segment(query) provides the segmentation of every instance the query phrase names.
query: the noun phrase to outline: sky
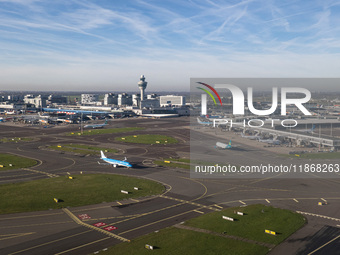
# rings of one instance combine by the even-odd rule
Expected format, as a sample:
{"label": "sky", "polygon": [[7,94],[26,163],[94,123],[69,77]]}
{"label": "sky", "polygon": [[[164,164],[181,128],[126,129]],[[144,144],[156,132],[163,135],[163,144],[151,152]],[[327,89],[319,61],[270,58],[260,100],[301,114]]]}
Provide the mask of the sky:
{"label": "sky", "polygon": [[307,1],[257,0],[119,0],[0,0],[0,90],[91,91],[136,91],[140,75],[144,74],[148,83],[147,91],[189,91],[190,77],[339,77],[340,63],[340,0],[311,0]]}

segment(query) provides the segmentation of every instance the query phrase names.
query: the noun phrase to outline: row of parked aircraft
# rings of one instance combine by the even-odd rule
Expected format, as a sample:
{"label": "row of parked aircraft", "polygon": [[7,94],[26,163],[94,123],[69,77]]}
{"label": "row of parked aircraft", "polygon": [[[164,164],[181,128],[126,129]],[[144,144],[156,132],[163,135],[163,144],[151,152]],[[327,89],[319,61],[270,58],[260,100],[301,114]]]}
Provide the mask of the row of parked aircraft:
{"label": "row of parked aircraft", "polygon": [[[257,141],[273,145],[280,145],[281,143],[281,141],[275,138],[273,139],[262,139],[258,132],[256,135],[245,135],[242,131],[241,133],[241,137],[252,140],[257,140]],[[216,148],[223,149],[227,149],[236,148],[231,145],[231,139],[230,142],[227,144],[219,142],[216,143]],[[214,123],[213,122],[209,120],[205,121],[203,121],[199,118],[197,118],[197,122],[201,125],[210,126]],[[311,129],[304,129],[296,130],[297,132],[308,133],[313,133],[315,129],[315,125],[313,125]]]}
{"label": "row of parked aircraft", "polygon": [[[220,149],[234,149],[238,147],[232,146],[232,141],[230,140],[228,144],[227,144],[220,142],[216,142],[216,144],[215,148]],[[257,137],[257,140],[260,142],[267,143],[273,145],[280,145],[281,143],[281,141],[280,140],[272,139],[260,139],[260,137]],[[243,137],[251,139],[253,138],[249,138],[254,136],[244,136],[243,133],[241,133]]]}

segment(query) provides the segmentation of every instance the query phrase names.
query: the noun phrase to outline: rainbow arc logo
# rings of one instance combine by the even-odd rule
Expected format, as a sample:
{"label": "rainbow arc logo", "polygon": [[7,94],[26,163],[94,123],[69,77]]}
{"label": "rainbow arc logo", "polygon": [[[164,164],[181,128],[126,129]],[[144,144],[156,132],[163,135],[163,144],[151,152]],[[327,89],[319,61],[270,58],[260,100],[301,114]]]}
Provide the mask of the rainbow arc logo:
{"label": "rainbow arc logo", "polygon": [[[217,97],[222,107],[222,102],[220,97],[216,90],[211,86],[205,83],[199,82],[197,82],[197,83],[202,85],[210,89]],[[214,102],[216,106],[217,104],[217,103],[214,97],[210,91],[206,89],[199,87],[197,87],[197,88],[202,90],[208,94],[212,99]]]}

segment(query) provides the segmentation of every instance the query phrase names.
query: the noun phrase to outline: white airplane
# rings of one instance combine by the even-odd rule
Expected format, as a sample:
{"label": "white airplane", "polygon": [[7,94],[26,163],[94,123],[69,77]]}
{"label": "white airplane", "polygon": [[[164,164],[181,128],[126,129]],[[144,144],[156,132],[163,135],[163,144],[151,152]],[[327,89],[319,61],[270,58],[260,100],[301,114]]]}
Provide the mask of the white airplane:
{"label": "white airplane", "polygon": [[258,139],[259,142],[262,142],[275,145],[280,145],[281,143],[281,141],[280,140],[272,139]]}
{"label": "white airplane", "polygon": [[[130,163],[125,160],[127,160],[125,156],[125,159],[123,161],[119,160],[114,160],[116,159],[107,158],[104,154],[102,150],[101,152],[101,159],[107,163],[108,164],[112,165],[113,167],[122,166],[129,168],[133,167],[132,166]],[[101,164],[99,161],[98,164]]]}
{"label": "white airplane", "polygon": [[241,136],[244,138],[251,139],[252,140],[256,140],[261,138],[257,135],[253,136],[248,136],[244,135],[243,131],[241,134]]}
{"label": "white airplane", "polygon": [[105,122],[106,123],[100,124],[89,124],[84,126],[84,128],[94,128],[92,129],[102,128],[107,125],[109,125],[107,123],[107,119]]}
{"label": "white airplane", "polygon": [[7,112],[6,110],[6,115],[15,115],[16,113],[16,111],[14,110],[8,110]]}
{"label": "white airplane", "polygon": [[216,142],[216,144],[215,148],[220,149],[230,149],[232,148],[231,139],[228,144],[223,143],[219,142]]}
{"label": "white airplane", "polygon": [[295,131],[306,133],[313,133],[314,130],[316,126],[314,124],[311,129],[297,130]]}
{"label": "white airplane", "polygon": [[43,124],[49,124],[48,121],[48,119],[39,119],[39,122]]}
{"label": "white airplane", "polygon": [[197,122],[202,125],[211,125],[214,123],[211,121],[201,121],[197,116]]}

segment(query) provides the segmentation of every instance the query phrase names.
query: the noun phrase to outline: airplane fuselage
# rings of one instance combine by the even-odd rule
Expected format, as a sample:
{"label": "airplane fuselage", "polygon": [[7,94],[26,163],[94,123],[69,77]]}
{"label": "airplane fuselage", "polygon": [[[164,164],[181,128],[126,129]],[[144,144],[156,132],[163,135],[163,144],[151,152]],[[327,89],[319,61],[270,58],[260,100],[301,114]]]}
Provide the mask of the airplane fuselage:
{"label": "airplane fuselage", "polygon": [[100,158],[104,161],[109,164],[113,165],[114,167],[119,166],[129,167],[128,168],[132,167],[132,166],[129,162],[118,160],[107,158]]}

